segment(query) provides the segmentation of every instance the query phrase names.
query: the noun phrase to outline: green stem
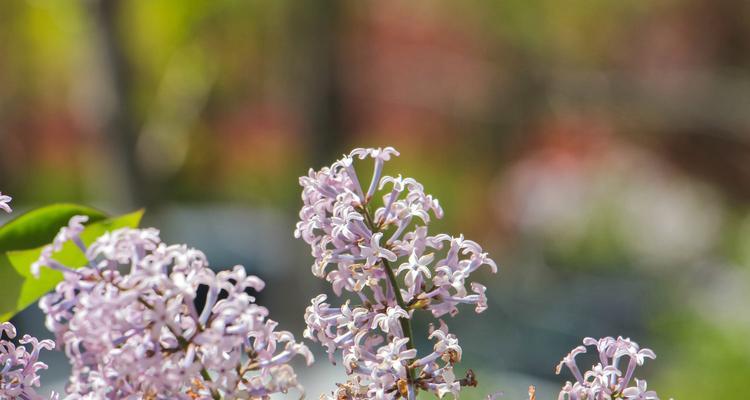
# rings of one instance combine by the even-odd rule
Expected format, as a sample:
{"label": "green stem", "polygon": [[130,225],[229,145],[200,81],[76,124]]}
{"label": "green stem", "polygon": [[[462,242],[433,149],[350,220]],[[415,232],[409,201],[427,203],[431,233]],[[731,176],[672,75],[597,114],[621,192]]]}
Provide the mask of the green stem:
{"label": "green stem", "polygon": [[[394,293],[398,305],[404,310],[408,312],[408,307],[401,294],[396,275],[386,259],[380,258],[388,277],[389,281]],[[414,343],[413,332],[410,319],[402,317],[399,321],[403,334],[408,338],[407,349],[415,349]],[[380,231],[380,225],[376,226],[372,218],[370,211],[369,204],[367,204],[360,209],[365,219],[365,224],[372,230],[373,234]],[[407,373],[409,385],[409,391],[416,395],[414,383],[416,382],[415,369],[407,365]]]}
{"label": "green stem", "polygon": [[[397,303],[401,308],[408,312],[407,306],[403,299],[400,291],[395,273],[387,260],[381,259],[387,274],[395,295]],[[414,344],[413,333],[410,320],[409,318],[402,317],[399,320],[403,334],[408,338],[407,347],[409,349],[414,349]],[[407,371],[410,383],[415,382],[414,369],[407,366]]]}
{"label": "green stem", "polygon": [[[210,375],[206,369],[202,367],[201,372],[201,374],[203,378],[206,382],[210,382],[212,381]],[[221,400],[221,397],[218,391],[212,388],[211,392],[212,398],[215,400]]]}

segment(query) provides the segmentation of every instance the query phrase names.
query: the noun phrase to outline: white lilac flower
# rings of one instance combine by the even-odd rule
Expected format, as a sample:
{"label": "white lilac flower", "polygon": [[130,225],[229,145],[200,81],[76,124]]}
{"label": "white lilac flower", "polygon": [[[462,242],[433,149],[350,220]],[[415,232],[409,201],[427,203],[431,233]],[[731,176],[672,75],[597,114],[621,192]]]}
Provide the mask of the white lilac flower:
{"label": "white lilac flower", "polygon": [[432,277],[429,266],[434,259],[434,254],[429,254],[418,256],[416,252],[412,252],[409,258],[408,262],[401,264],[395,274],[399,274],[403,271],[407,271],[404,278],[404,282],[409,288],[421,286],[423,279]]}
{"label": "white lilac flower", "polygon": [[398,338],[379,348],[377,352],[377,359],[379,362],[379,368],[393,374],[401,379],[406,379],[406,372],[405,365],[410,364],[409,360],[414,359],[417,353],[416,349],[406,348],[410,338]]}
{"label": "white lilac flower", "polygon": [[402,318],[409,318],[409,314],[397,305],[391,307],[387,307],[385,313],[379,313],[374,316],[371,328],[380,327],[381,330],[386,333],[398,333],[398,336],[403,336],[403,332],[400,332],[399,321]]}
{"label": "white lilac flower", "polygon": [[[74,217],[42,255],[35,268],[43,266],[65,270],[64,279],[53,292],[40,299],[40,306],[46,315],[46,325],[55,335],[70,360],[73,369],[67,390],[70,399],[135,398],[164,399],[236,399],[257,398],[299,387],[293,370],[287,363],[296,356],[302,356],[310,364],[313,357],[305,345],[296,342],[290,332],[276,330],[277,323],[268,318],[268,310],[256,304],[245,289],[262,290],[264,284],[259,278],[247,275],[242,265],[216,273],[210,269],[204,253],[183,245],[162,244],[156,229],[121,229],[103,235],[88,247],[84,246],[79,237],[84,219]],[[87,264],[77,269],[62,265],[50,257],[68,240],[76,243],[86,255]],[[208,288],[204,306],[200,309],[196,302],[200,286]]]}
{"label": "white lilac flower", "polygon": [[428,339],[437,339],[432,353],[414,362],[413,366],[425,366],[432,365],[431,369],[436,369],[440,367],[436,364],[432,363],[440,359],[451,365],[461,361],[462,353],[462,349],[458,343],[458,339],[455,335],[448,332],[448,328],[444,321],[440,320],[440,329],[432,329]]}
{"label": "white lilac flower", "polygon": [[[560,392],[558,400],[594,400],[616,398],[625,398],[629,400],[659,400],[655,392],[646,390],[647,381],[636,379],[636,386],[628,387],[632,380],[635,367],[643,364],[646,358],[655,359],[655,353],[649,349],[640,349],[638,344],[626,338],[618,337],[617,339],[610,337],[598,339],[588,337],[583,340],[584,346],[595,346],[598,352],[600,362],[594,365],[582,375],[575,361],[576,355],[586,352],[586,347],[579,346],[572,350],[560,363],[555,370],[558,375],[563,365],[569,369],[576,379],[576,383],[567,382]],[[622,356],[629,358],[625,374],[619,368]]]}
{"label": "white lilac flower", "polygon": [[[311,268],[314,275],[328,280],[337,296],[349,292],[360,304],[346,302],[339,308],[327,304],[324,294],[314,298],[305,313],[306,329],[303,336],[324,345],[332,362],[340,353],[349,378],[332,394],[338,397],[391,399],[396,397],[415,398],[417,390],[425,390],[440,396],[449,393],[457,395],[462,386],[477,384],[472,372],[468,378],[456,379],[453,370],[462,353],[457,339],[442,322],[440,329],[431,331],[429,339],[436,340],[432,353],[418,358],[411,329],[412,314],[424,309],[436,317],[456,314],[462,304],[474,305],[476,313],[487,309],[486,287],[470,280],[470,275],[484,264],[494,273],[498,268],[476,242],[442,233],[430,235],[427,229],[432,217],[441,218],[444,213],[437,199],[425,193],[423,185],[409,177],[383,175],[385,161],[400,154],[392,147],[356,149],[328,167],[311,171],[300,179],[303,203],[294,235],[309,244],[314,261]],[[369,186],[364,190],[354,169],[354,161],[369,159],[375,162]]]}
{"label": "white lilac flower", "polygon": [[[38,372],[47,368],[46,364],[38,360],[41,349],[50,350],[56,346],[52,340],[41,340],[26,334],[18,341],[19,345],[15,345],[12,341],[17,335],[15,327],[9,322],[0,323],[0,398],[15,400],[41,400],[45,398],[35,392],[40,385],[40,379]],[[53,393],[50,398],[54,399],[58,396]],[[30,352],[26,345],[30,346]]]}
{"label": "white lilac flower", "polygon": [[369,244],[360,244],[360,256],[364,258],[367,266],[374,266],[379,263],[381,259],[384,259],[392,262],[397,260],[397,256],[391,251],[386,248],[380,246],[380,240],[383,236],[382,231],[374,234],[370,237]]}
{"label": "white lilac flower", "polygon": [[562,360],[557,366],[555,371],[557,375],[560,373],[563,365],[567,366],[574,376],[579,383],[583,383],[584,379],[575,362],[575,357],[579,354],[588,352],[584,346],[578,346],[569,352]]}
{"label": "white lilac flower", "polygon": [[647,391],[647,382],[643,380],[636,379],[636,386],[627,388],[622,392],[626,399],[631,400],[659,400],[655,391]]}
{"label": "white lilac flower", "polygon": [[11,213],[12,209],[9,204],[12,199],[12,197],[0,193],[0,210],[2,210],[6,212],[7,213]]}

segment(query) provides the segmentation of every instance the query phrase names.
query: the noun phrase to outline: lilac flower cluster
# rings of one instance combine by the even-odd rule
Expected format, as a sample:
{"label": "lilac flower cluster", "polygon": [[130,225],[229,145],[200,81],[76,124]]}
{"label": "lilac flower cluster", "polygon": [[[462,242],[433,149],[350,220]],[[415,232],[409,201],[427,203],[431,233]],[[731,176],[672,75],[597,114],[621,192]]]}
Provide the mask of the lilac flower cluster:
{"label": "lilac flower cluster", "polygon": [[[35,388],[40,387],[40,378],[37,373],[48,368],[46,364],[37,360],[42,349],[51,350],[55,348],[55,343],[50,340],[41,340],[26,334],[19,340],[20,346],[16,346],[12,341],[17,335],[16,327],[9,322],[2,322],[0,326],[0,372],[0,399],[41,400],[45,398],[37,394]],[[8,203],[13,199],[9,196],[0,194],[0,209],[8,213],[13,212]],[[50,400],[59,400],[59,395],[53,392],[50,396]],[[31,345],[31,353],[27,350],[25,345]]]}
{"label": "lilac flower cluster", "polygon": [[[410,323],[415,310],[428,310],[435,318],[458,313],[458,304],[473,304],[478,314],[488,308],[484,285],[468,281],[470,274],[486,264],[495,273],[498,268],[478,244],[461,236],[455,237],[444,234],[428,235],[428,226],[432,216],[442,218],[443,212],[437,199],[425,193],[422,185],[412,178],[382,175],[385,162],[399,154],[393,147],[356,149],[331,165],[300,178],[303,205],[294,235],[309,244],[315,261],[312,266],[313,274],[330,282],[337,297],[345,291],[355,294],[358,304],[348,300],[337,308],[326,302],[326,295],[318,295],[304,313],[307,326],[304,336],[325,346],[332,362],[336,351],[340,350],[349,379],[335,393],[336,397],[389,399],[401,397],[414,399],[418,390],[425,390],[441,396],[447,393],[458,394],[462,386],[477,385],[471,369],[464,378],[456,379],[453,366],[461,360],[462,350],[455,335],[451,334],[444,322],[429,331],[429,339],[435,342],[431,354],[418,357]],[[374,171],[367,190],[362,187],[354,166],[355,159],[374,159]]]}
{"label": "lilac flower cluster", "polygon": [[[656,359],[656,354],[651,350],[646,348],[640,349],[638,344],[626,338],[619,337],[615,339],[611,337],[606,337],[598,340],[588,337],[583,340],[584,346],[579,346],[573,349],[557,366],[556,371],[559,374],[563,365],[567,367],[576,379],[576,383],[566,382],[559,395],[558,400],[607,400],[619,398],[630,400],[658,400],[656,392],[647,390],[647,381],[635,378],[635,386],[629,386],[634,376],[635,367],[643,365],[646,358]],[[588,371],[582,374],[575,361],[575,356],[587,352],[586,346],[595,346],[599,354],[599,362]],[[627,358],[627,365],[624,375],[620,368],[620,362],[623,358]]]}
{"label": "lilac flower cluster", "polygon": [[[300,387],[289,361],[297,355],[304,357],[309,365],[313,358],[306,346],[295,341],[292,333],[276,330],[277,323],[268,318],[268,309],[257,305],[247,290],[260,291],[265,285],[259,278],[247,275],[242,265],[216,273],[210,269],[204,253],[183,245],[168,245],[162,242],[156,229],[121,229],[103,235],[88,247],[79,239],[86,217],[74,217],[43,252],[33,269],[36,274],[42,265],[63,272],[64,278],[55,291],[40,299],[40,306],[46,314],[46,325],[56,335],[73,367],[67,390],[70,399],[232,399],[267,398],[270,394]],[[87,264],[77,269],[59,263],[51,257],[67,240],[75,243],[86,256]],[[207,289],[204,307],[198,305],[200,287]]]}
{"label": "lilac flower cluster", "polygon": [[[43,349],[52,350],[55,346],[52,340],[40,340],[27,334],[19,340],[20,346],[15,346],[11,340],[15,338],[17,333],[15,327],[9,322],[0,323],[0,381],[0,398],[5,399],[41,400],[45,398],[36,393],[35,388],[40,387],[40,379],[37,372],[48,368],[45,363],[38,361],[39,352]],[[56,399],[57,395],[53,393],[50,399]],[[31,351],[27,350],[26,345],[30,345]]]}
{"label": "lilac flower cluster", "polygon": [[6,212],[7,213],[11,213],[12,209],[9,204],[12,199],[12,197],[0,193],[0,210],[2,210]]}

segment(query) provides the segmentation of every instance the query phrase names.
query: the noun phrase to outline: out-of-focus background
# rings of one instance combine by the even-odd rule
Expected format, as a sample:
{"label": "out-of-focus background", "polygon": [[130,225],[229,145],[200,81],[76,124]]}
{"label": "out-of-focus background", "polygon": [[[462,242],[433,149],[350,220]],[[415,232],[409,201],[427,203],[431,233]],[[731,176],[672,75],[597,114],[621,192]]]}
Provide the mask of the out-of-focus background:
{"label": "out-of-focus background", "polygon": [[[146,206],[145,224],[159,227],[168,242],[185,242],[204,250],[217,268],[241,263],[270,284],[259,300],[285,328],[302,335],[304,306],[327,286],[310,275],[308,248],[291,236],[301,202],[297,177],[331,162],[352,147],[393,145],[403,154],[386,171],[416,177],[443,203],[447,216],[432,229],[468,235],[486,247],[502,267],[498,276],[479,276],[489,286],[490,309],[479,317],[468,310],[449,322],[464,343],[464,366],[476,370],[481,387],[467,392],[475,397],[502,389],[509,399],[523,399],[529,384],[539,385],[538,398],[551,399],[567,375],[556,377],[552,371],[559,359],[585,336],[625,335],[656,351],[659,357],[640,372],[663,397],[684,400],[734,398],[745,391],[750,369],[750,121],[750,3],[739,0],[558,0],[473,2],[427,1],[214,1],[7,0],[0,11],[0,189],[14,196],[16,212],[57,201],[81,202],[119,213]],[[320,356],[317,368],[298,369],[312,399],[343,379],[343,371]],[[19,328],[47,336],[36,306],[16,318]],[[58,388],[67,372],[63,355],[56,354],[44,376]]]}

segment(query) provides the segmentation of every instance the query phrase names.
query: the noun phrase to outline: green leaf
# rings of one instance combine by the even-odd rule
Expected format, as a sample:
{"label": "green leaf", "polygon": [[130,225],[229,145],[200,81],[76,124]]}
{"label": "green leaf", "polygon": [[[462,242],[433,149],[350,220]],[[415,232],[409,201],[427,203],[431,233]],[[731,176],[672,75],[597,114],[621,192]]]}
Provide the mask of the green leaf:
{"label": "green leaf", "polygon": [[36,209],[24,214],[0,227],[0,252],[12,250],[30,249],[50,243],[61,227],[66,226],[70,218],[76,215],[85,215],[89,217],[89,223],[100,221],[108,217],[101,211],[85,206],[61,203]]}
{"label": "green leaf", "polygon": [[[46,268],[42,268],[39,279],[32,276],[30,270],[30,265],[38,259],[44,246],[31,249],[10,251],[0,254],[0,283],[3,288],[0,298],[0,321],[6,321],[50,291],[63,279],[62,273]],[[87,225],[81,235],[83,242],[88,245],[106,232],[126,227],[134,228],[138,226],[144,210],[139,210],[132,213],[117,217],[103,220]],[[65,265],[76,268],[83,266],[87,261],[84,255],[76,245],[68,241],[60,251],[56,253],[53,258]]]}

